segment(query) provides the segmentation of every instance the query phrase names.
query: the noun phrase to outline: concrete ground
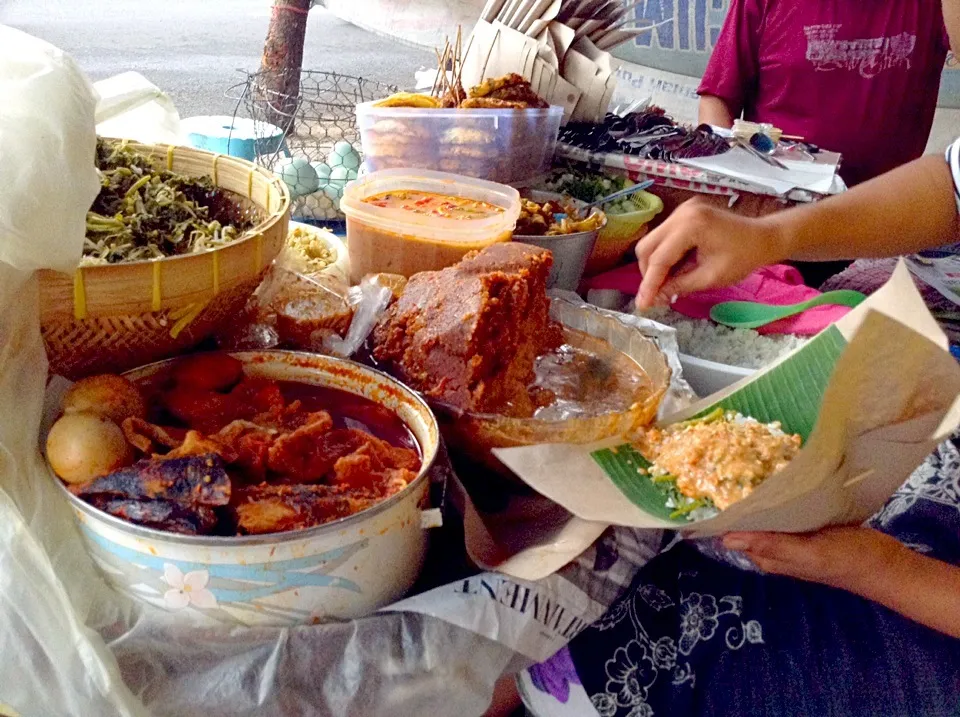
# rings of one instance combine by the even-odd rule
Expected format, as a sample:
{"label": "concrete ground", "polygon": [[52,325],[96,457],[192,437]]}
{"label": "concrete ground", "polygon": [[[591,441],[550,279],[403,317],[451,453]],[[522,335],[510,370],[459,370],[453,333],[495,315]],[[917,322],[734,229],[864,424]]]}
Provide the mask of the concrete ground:
{"label": "concrete ground", "polygon": [[[71,54],[94,81],[130,70],[138,71],[171,96],[182,117],[204,114],[232,114],[237,103],[223,96],[228,87],[244,80],[244,72],[257,69],[271,13],[272,0],[0,0],[0,21],[48,41]],[[413,85],[413,73],[431,59],[431,53],[376,36],[342,21],[319,6],[310,11],[304,57],[304,69],[333,71],[399,85]]]}

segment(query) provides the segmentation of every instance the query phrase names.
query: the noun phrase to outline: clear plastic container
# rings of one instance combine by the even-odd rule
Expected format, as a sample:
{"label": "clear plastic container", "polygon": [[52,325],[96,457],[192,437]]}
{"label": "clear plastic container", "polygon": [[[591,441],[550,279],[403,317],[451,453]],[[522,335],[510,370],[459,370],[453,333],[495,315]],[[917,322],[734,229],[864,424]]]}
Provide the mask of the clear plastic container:
{"label": "clear plastic container", "polygon": [[386,108],[365,103],[357,106],[357,122],[367,166],[372,171],[396,168],[417,168],[448,172],[508,184],[521,184],[549,170],[553,158],[563,114],[562,107],[522,110]]}
{"label": "clear plastic container", "polygon": [[[355,283],[367,274],[382,273],[396,274],[408,277],[422,271],[438,270],[456,264],[468,252],[482,249],[495,243],[510,240],[520,212],[520,196],[516,190],[505,185],[444,173],[421,170],[393,169],[369,174],[347,185],[340,207],[346,216],[347,238],[351,280]],[[363,200],[388,192],[402,190],[419,191],[483,201],[502,208],[504,212],[488,217],[473,219],[453,219],[414,213],[403,209],[380,207]]]}

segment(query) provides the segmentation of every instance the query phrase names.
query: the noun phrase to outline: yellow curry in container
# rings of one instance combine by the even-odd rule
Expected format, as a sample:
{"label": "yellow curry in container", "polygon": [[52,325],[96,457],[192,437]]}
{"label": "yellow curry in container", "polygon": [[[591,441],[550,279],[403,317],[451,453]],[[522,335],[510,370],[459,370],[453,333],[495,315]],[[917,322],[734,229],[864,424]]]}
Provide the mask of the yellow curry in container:
{"label": "yellow curry in container", "polygon": [[408,277],[422,271],[438,270],[455,264],[468,252],[480,250],[495,243],[510,240],[520,212],[520,198],[517,191],[505,185],[436,172],[400,169],[376,172],[348,185],[341,205],[347,220],[347,241],[352,280],[356,281],[368,274],[389,273]]}

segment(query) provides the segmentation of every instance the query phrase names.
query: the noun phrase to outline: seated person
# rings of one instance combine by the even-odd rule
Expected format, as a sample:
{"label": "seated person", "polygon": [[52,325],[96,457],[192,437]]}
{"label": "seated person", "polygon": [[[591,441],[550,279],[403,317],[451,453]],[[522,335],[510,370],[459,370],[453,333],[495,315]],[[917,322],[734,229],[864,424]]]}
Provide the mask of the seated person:
{"label": "seated person", "polygon": [[[641,717],[678,714],[869,715],[956,715],[960,702],[960,432],[939,447],[866,526],[831,527],[812,534],[728,534],[723,545],[748,556],[761,572],[743,570],[712,560],[683,541],[642,568],[630,590],[596,623],[550,660],[521,674],[519,684],[529,710],[538,717],[562,716]],[[637,303],[646,307],[678,295],[737,282],[756,268],[790,258],[822,260],[868,256],[891,256],[949,244],[960,238],[960,140],[949,148],[946,159],[927,156],[837,197],[760,219],[750,219],[697,204],[685,204],[636,248],[644,277]],[[887,210],[896,202],[902,211]]]}

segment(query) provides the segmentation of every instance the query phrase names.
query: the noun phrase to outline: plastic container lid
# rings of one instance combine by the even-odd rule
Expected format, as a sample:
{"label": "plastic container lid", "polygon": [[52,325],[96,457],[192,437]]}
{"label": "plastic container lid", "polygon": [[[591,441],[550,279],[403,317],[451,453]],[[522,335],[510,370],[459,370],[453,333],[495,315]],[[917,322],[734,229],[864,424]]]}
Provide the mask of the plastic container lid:
{"label": "plastic container lid", "polygon": [[[489,243],[491,239],[513,231],[520,213],[520,196],[517,190],[501,184],[450,174],[425,170],[390,169],[372,173],[347,185],[341,203],[341,209],[348,219],[391,233],[435,241],[439,243],[468,245]],[[503,208],[504,212],[488,218],[463,220],[416,214],[407,210],[381,207],[365,202],[365,199],[388,192],[404,190],[421,191],[482,201]]]}
{"label": "plastic container lid", "polygon": [[517,109],[511,108],[500,109],[492,108],[422,108],[377,106],[379,101],[371,101],[356,105],[356,113],[359,118],[371,117],[382,118],[407,118],[461,120],[492,119],[496,118],[508,120],[520,119],[525,121],[531,118],[562,117],[565,109],[561,106],[550,105],[550,107]]}

